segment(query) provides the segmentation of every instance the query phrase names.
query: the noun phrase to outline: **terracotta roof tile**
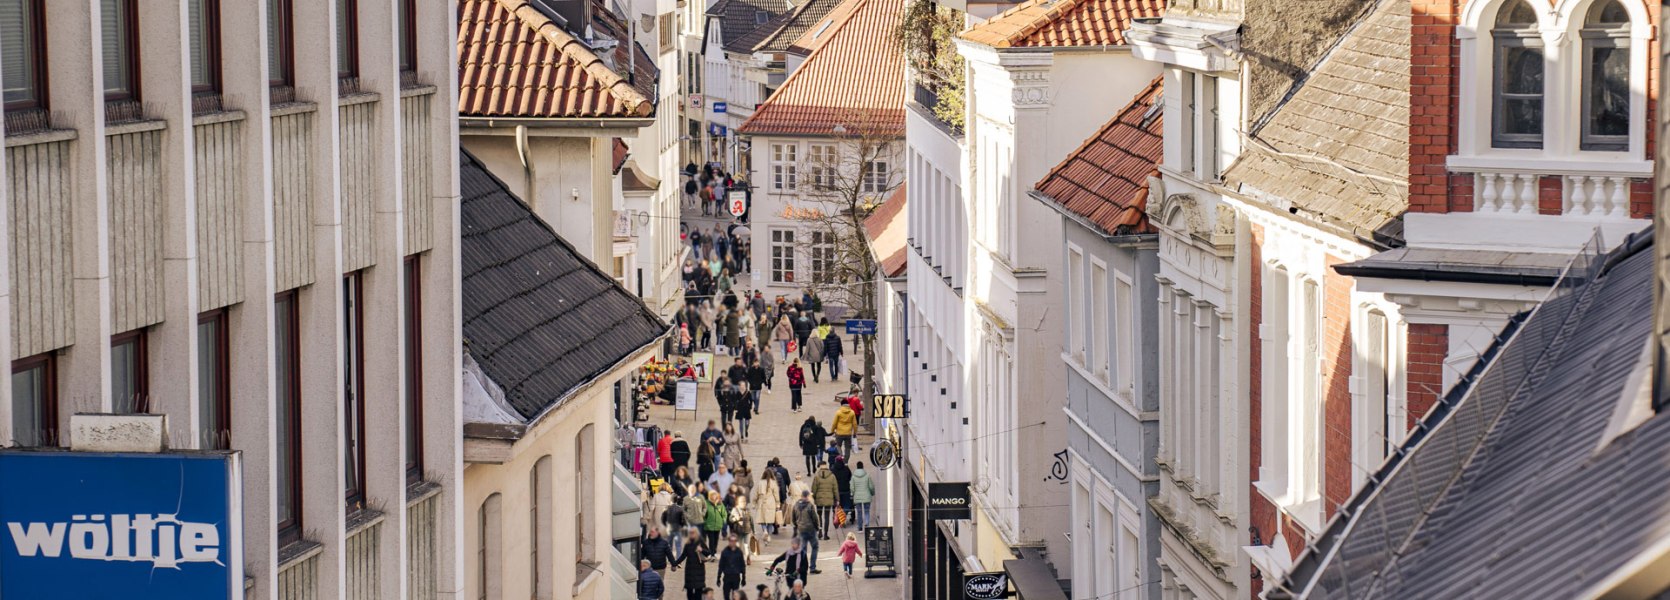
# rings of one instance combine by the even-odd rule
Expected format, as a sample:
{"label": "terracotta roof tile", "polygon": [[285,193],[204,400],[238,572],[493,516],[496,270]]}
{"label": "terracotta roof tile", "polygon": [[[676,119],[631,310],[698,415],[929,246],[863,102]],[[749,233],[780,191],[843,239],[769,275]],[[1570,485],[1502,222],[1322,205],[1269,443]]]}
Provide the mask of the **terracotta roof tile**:
{"label": "terracotta roof tile", "polygon": [[1161,112],[1157,108],[1162,98],[1162,78],[1156,78],[1113,118],[1039,182],[1034,188],[1067,211],[1085,218],[1109,234],[1149,233],[1155,231],[1145,216],[1149,177],[1157,175],[1163,153]]}
{"label": "terracotta roof tile", "polygon": [[[459,115],[468,116],[571,118],[643,117],[652,115],[655,107],[651,98],[656,75],[653,60],[634,45],[620,42],[607,61],[524,0],[460,0],[458,33]],[[600,33],[620,39],[625,36],[624,26],[601,4],[596,9],[595,27]],[[633,83],[609,65],[627,65],[634,51],[639,53]]]}
{"label": "terracotta roof tile", "polygon": [[739,129],[743,135],[831,135],[839,125],[853,135],[902,136],[904,132],[904,60],[891,44],[892,32],[901,17],[905,0],[847,0],[854,4],[850,17],[838,24],[839,29],[825,34],[826,39],[787,80],[755,112]]}
{"label": "terracotta roof tile", "polygon": [[906,183],[901,183],[883,204],[877,207],[862,223],[873,253],[878,257],[884,277],[897,277],[905,272],[906,262],[906,250],[907,224],[905,217],[906,197]]}
{"label": "terracotta roof tile", "polygon": [[1130,28],[1133,18],[1162,16],[1166,0],[1029,0],[963,32],[960,38],[998,48],[1023,47],[1072,47],[1124,45],[1123,31]]}

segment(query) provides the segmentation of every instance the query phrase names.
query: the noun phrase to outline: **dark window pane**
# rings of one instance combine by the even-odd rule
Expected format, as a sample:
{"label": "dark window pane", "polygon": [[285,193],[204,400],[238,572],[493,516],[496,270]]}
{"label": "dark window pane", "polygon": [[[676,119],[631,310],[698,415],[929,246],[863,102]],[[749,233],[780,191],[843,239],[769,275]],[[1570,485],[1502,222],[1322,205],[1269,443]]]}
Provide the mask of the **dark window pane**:
{"label": "dark window pane", "polygon": [[277,300],[274,324],[275,341],[274,348],[276,363],[275,373],[277,406],[275,412],[278,418],[276,441],[277,503],[278,523],[296,523],[299,513],[296,472],[301,449],[296,445],[297,430],[297,373],[296,348],[295,295],[289,294]]}
{"label": "dark window pane", "polygon": [[423,355],[420,266],[418,256],[406,258],[405,312],[406,356],[406,425],[405,434],[406,462],[408,481],[421,480],[423,473],[422,419],[423,377],[422,363]]}
{"label": "dark window pane", "polygon": [[140,413],[146,410],[145,402],[146,382],[144,347],[144,332],[120,337],[112,346],[110,356],[112,381],[111,388],[113,412],[120,414]]}
{"label": "dark window pane", "polygon": [[1630,19],[1627,11],[1618,0],[1607,0],[1596,5],[1589,12],[1586,24],[1591,25],[1608,25],[1615,26],[1628,24]]}
{"label": "dark window pane", "polygon": [[1496,23],[1498,27],[1507,27],[1522,28],[1526,26],[1534,26],[1538,23],[1534,10],[1523,0],[1511,0],[1511,4],[1503,6],[1499,11]]}
{"label": "dark window pane", "polygon": [[1504,75],[1502,83],[1504,92],[1508,94],[1532,94],[1540,96],[1543,91],[1543,76],[1544,64],[1541,49],[1521,47],[1507,47],[1506,52]]}
{"label": "dark window pane", "polygon": [[1627,136],[1629,125],[1629,48],[1596,47],[1591,50],[1590,63],[1590,77],[1588,93],[1588,130],[1591,135],[1608,136]]}
{"label": "dark window pane", "polygon": [[131,7],[127,0],[101,0],[101,24],[103,49],[104,89],[107,98],[131,98],[134,94],[134,74],[132,69],[131,54],[134,42],[132,29],[134,16],[130,13]]}
{"label": "dark window pane", "polygon": [[12,429],[14,438],[19,446],[39,446],[47,443],[43,423],[52,416],[48,415],[48,398],[50,393],[47,366],[43,364],[14,371],[12,377]]}
{"label": "dark window pane", "polygon": [[1542,100],[1538,99],[1509,99],[1504,101],[1503,106],[1505,113],[1502,120],[1503,126],[1503,133],[1514,134],[1536,135],[1542,133]]}
{"label": "dark window pane", "polygon": [[224,411],[225,375],[222,370],[226,360],[226,350],[221,343],[224,333],[224,324],[220,317],[204,317],[197,326],[198,356],[199,420],[200,444],[204,449],[223,449],[227,447],[228,438],[224,423],[228,416]]}
{"label": "dark window pane", "polygon": [[344,278],[344,386],[344,473],[345,493],[350,508],[363,507],[364,493],[364,410],[363,309],[361,299],[363,284],[360,274],[356,273]]}
{"label": "dark window pane", "polygon": [[338,57],[338,71],[339,77],[352,77],[357,75],[357,51],[356,2],[352,0],[336,0],[336,33]]}
{"label": "dark window pane", "polygon": [[288,85],[291,81],[289,54],[291,50],[290,38],[291,30],[289,22],[290,14],[289,0],[268,0],[268,56],[269,78],[273,85]]}
{"label": "dark window pane", "polygon": [[4,59],[0,67],[4,74],[4,103],[11,104],[25,102],[33,102],[37,99],[35,61],[36,32],[33,26],[36,7],[33,0],[0,0],[0,59]]}

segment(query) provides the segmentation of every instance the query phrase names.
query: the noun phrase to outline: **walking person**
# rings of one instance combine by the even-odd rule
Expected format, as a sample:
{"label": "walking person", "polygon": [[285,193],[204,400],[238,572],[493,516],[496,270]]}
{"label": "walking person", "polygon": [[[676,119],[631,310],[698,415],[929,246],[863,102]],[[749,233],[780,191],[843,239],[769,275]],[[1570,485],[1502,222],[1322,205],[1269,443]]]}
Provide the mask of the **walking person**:
{"label": "walking person", "polygon": [[653,569],[649,560],[639,560],[640,569],[637,586],[637,599],[642,600],[661,600],[665,592],[663,578],[657,571]]}
{"label": "walking person", "polygon": [[803,491],[799,499],[795,504],[792,512],[796,533],[796,540],[792,540],[791,544],[798,540],[800,546],[806,549],[809,553],[811,563],[808,568],[815,572],[820,530],[818,522],[818,515],[810,491]]}
{"label": "walking person", "polygon": [[761,529],[762,546],[771,540],[771,536],[776,534],[778,527],[781,522],[780,511],[780,491],[778,481],[769,465],[766,470],[755,483],[752,492],[755,522]]}
{"label": "walking person", "polygon": [[[724,444],[721,459],[733,472],[740,464],[743,456],[741,440],[742,435],[739,431],[736,423],[725,426],[724,435]],[[738,392],[733,392],[733,417],[739,420],[746,418],[748,408]],[[746,424],[742,424],[742,430],[746,431]]]}
{"label": "walking person", "polygon": [[753,513],[748,507],[748,498],[744,495],[738,495],[735,506],[730,512],[730,534],[733,540],[737,540],[748,556],[751,565],[751,557],[756,553],[756,547],[752,538],[755,521]]}
{"label": "walking person", "polygon": [[826,350],[824,340],[815,336],[811,336],[804,344],[803,354],[802,355],[807,361],[811,369],[814,383],[819,382],[824,358]]}
{"label": "walking person", "polygon": [[863,555],[863,553],[858,544],[855,533],[849,532],[846,536],[845,540],[837,550],[837,554],[841,557],[846,577],[850,579],[853,574],[853,567],[857,557]]}
{"label": "walking person", "polygon": [[851,481],[852,497],[854,504],[854,522],[861,529],[869,526],[871,504],[876,492],[875,482],[864,468],[864,463],[860,460],[856,465]]}
{"label": "walking person", "polygon": [[844,456],[850,455],[852,448],[852,441],[856,432],[857,416],[848,405],[843,404],[837,409],[832,422],[831,432],[835,437],[836,444],[840,454]]}
{"label": "walking person", "polygon": [[705,517],[703,523],[702,532],[709,548],[718,546],[720,533],[728,521],[728,514],[719,491],[715,490],[710,490],[707,497]]}
{"label": "walking person", "polygon": [[805,353],[805,348],[814,327],[814,323],[809,308],[802,310],[797,310],[797,316],[793,323],[793,327],[795,335],[801,348],[801,358],[806,358]]}
{"label": "walking person", "polygon": [[818,470],[812,481],[812,496],[817,509],[821,539],[827,540],[833,514],[839,495],[838,482],[828,465],[822,465]]}
{"label": "walking person", "polygon": [[801,427],[799,433],[799,444],[805,459],[807,476],[813,474],[819,462],[818,455],[822,448],[826,434],[822,427],[817,422],[814,417],[808,417]]}
{"label": "walking person", "polygon": [[759,354],[758,361],[765,374],[764,388],[767,390],[773,389],[775,361],[775,354],[769,346],[763,345],[759,348]]}
{"label": "walking person", "polygon": [[790,343],[796,339],[792,323],[787,315],[783,315],[779,317],[776,325],[773,330],[772,337],[778,344],[785,356],[791,355]]}
{"label": "walking person", "polygon": [[849,527],[853,522],[853,500],[851,484],[852,470],[848,467],[845,456],[839,456],[830,462],[830,469],[836,478],[838,494],[837,505],[840,509],[836,514],[841,516],[839,527]]}
{"label": "walking person", "polygon": [[722,492],[730,487],[734,482],[734,475],[730,473],[725,463],[718,464],[716,472],[712,474],[706,482],[709,490]]}
{"label": "walking person", "polygon": [[837,381],[841,373],[841,362],[844,355],[844,347],[842,339],[837,332],[831,330],[823,342],[824,355],[829,364],[829,373],[831,381]]}
{"label": "walking person", "polygon": [[723,597],[730,598],[736,590],[740,589],[744,582],[746,562],[743,550],[738,545],[738,539],[733,535],[720,553],[717,568],[717,583],[721,589]]}
{"label": "walking person", "polygon": [[806,384],[804,372],[800,366],[799,359],[793,358],[786,372],[791,394],[791,412],[800,412],[801,409],[803,389]]}
{"label": "walking person", "polygon": [[768,574],[782,573],[784,577],[792,582],[802,582],[808,579],[814,565],[815,555],[801,538],[790,539],[790,546],[788,550],[773,561],[768,568]]}
{"label": "walking person", "polygon": [[695,529],[691,529],[685,542],[682,550],[669,568],[675,572],[682,566],[684,570],[684,587],[688,600],[700,600],[704,591],[707,587],[705,561],[712,553],[704,542],[700,534]]}
{"label": "walking person", "polygon": [[[750,363],[747,373],[748,399],[751,403],[753,412],[759,412],[760,397],[768,379],[768,373],[757,358]],[[746,431],[743,436],[746,437]]]}
{"label": "walking person", "polygon": [[657,454],[659,466],[659,470],[663,479],[669,478],[673,475],[675,467],[674,462],[674,457],[672,451],[672,444],[674,440],[673,433],[669,430],[664,430],[663,435],[657,442]]}
{"label": "walking person", "polygon": [[674,438],[670,445],[670,455],[675,465],[674,471],[681,469],[687,468],[692,454],[689,444],[684,438],[682,432],[675,432],[673,435]]}

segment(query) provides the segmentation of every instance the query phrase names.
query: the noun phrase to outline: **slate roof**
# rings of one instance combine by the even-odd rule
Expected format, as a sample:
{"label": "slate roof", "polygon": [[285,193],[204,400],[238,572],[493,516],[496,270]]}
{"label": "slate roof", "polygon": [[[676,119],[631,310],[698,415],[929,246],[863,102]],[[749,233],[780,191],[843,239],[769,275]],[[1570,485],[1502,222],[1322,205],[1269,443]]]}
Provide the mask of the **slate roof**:
{"label": "slate roof", "polygon": [[570,393],[658,340],[669,327],[635,297],[553,231],[469,153],[460,150],[462,314],[464,344],[481,368],[504,392],[505,400],[523,417],[531,420],[564,400]]}
{"label": "slate roof", "polygon": [[836,126],[846,127],[847,135],[869,135],[881,137],[902,137],[904,133],[904,59],[891,44],[892,33],[901,17],[906,0],[847,0],[854,4],[851,14],[805,61],[754,113],[740,128],[740,133],[747,135],[833,135]]}
{"label": "slate roof", "polygon": [[1239,186],[1249,198],[1268,201],[1287,209],[1271,197],[1288,200],[1301,216],[1312,218],[1347,235],[1381,246],[1398,245],[1402,237],[1401,217],[1408,205],[1411,21],[1409,0],[1380,0],[1379,6],[1361,20],[1263,123],[1255,126],[1239,160],[1223,174],[1229,187]]}
{"label": "slate roof", "polygon": [[[765,26],[757,28],[734,42],[738,52],[754,52],[777,53],[786,51],[794,41],[811,29],[812,25],[825,18],[840,2],[839,0],[805,0],[800,4],[778,16]],[[732,50],[731,44],[726,44],[726,50]]]}
{"label": "slate roof", "polygon": [[[1515,323],[1413,433],[1411,439],[1371,479],[1304,554],[1281,586],[1307,598],[1584,598],[1608,577],[1635,573],[1631,560],[1662,557],[1670,536],[1670,413],[1653,414],[1648,403],[1643,419],[1633,428],[1610,429],[1626,402],[1648,402],[1638,393],[1651,382],[1648,342],[1653,316],[1653,252],[1650,231],[1586,265],[1581,259],[1572,271],[1586,275]],[[1663,590],[1639,590],[1630,597],[1644,597]]]}
{"label": "slate roof", "polygon": [[805,30],[796,37],[788,41],[787,52],[795,53],[802,56],[808,56],[833,36],[832,34],[840,29],[840,25],[850,19],[856,7],[863,3],[853,0],[840,0],[834,3],[823,17],[809,21]]}
{"label": "slate roof", "polygon": [[[646,117],[654,114],[654,91],[657,74],[654,61],[639,45],[627,43],[625,25],[600,0],[582,0],[594,2],[593,32],[600,37],[619,41],[614,48],[598,52],[557,25],[527,0],[459,0],[457,61],[459,70],[459,115],[469,117],[579,118]],[[633,67],[631,52],[638,52],[632,76],[626,74]]]}
{"label": "slate roof", "polygon": [[[751,46],[741,46],[734,42],[747,37],[756,30],[766,26],[778,17],[791,11],[793,7],[788,0],[720,0],[705,13],[711,17],[719,17],[721,30],[723,50],[744,53],[751,52]],[[758,19],[762,11],[766,16],[766,21],[762,23]]]}
{"label": "slate roof", "polygon": [[883,275],[887,277],[897,277],[906,271],[906,239],[908,235],[905,209],[907,200],[906,187],[907,183],[901,183],[884,203],[877,207],[862,223],[871,248],[878,261]]}
{"label": "slate roof", "polygon": [[1107,123],[1040,181],[1034,188],[1045,199],[1093,223],[1105,233],[1118,235],[1155,232],[1146,216],[1149,176],[1158,176],[1163,153],[1161,105],[1163,77],[1156,77]]}
{"label": "slate roof", "polygon": [[967,30],[960,35],[962,39],[998,48],[1049,47],[1087,47],[1125,44],[1123,31],[1129,29],[1134,18],[1162,16],[1167,2],[1163,0],[1029,0]]}

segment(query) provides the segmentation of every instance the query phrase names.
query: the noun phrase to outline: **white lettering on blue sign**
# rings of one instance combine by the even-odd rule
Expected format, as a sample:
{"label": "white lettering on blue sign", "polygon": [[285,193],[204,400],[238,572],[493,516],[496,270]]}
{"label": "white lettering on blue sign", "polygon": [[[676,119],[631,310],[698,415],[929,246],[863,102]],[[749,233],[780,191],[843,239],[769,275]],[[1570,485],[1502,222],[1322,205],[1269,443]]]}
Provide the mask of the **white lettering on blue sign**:
{"label": "white lettering on blue sign", "polygon": [[216,524],[182,521],[173,514],[115,514],[73,515],[71,522],[6,522],[6,528],[20,557],[59,558],[67,550],[70,557],[77,559],[126,562],[150,562],[154,568],[178,569],[181,563],[212,563],[225,566],[221,561],[221,539]]}

